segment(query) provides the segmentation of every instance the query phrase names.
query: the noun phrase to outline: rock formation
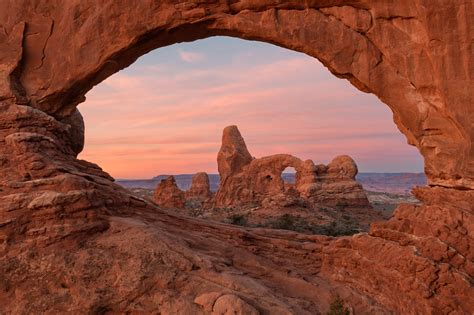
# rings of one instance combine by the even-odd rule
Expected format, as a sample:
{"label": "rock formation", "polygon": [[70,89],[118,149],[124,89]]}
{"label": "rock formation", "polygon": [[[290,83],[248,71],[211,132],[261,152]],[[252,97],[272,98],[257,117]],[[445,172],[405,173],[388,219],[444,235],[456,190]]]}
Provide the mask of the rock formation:
{"label": "rock formation", "polygon": [[185,206],[185,196],[184,192],[179,189],[173,176],[169,176],[169,177],[163,180],[158,184],[154,193],[154,199],[157,205],[164,208],[179,209],[183,209]]}
{"label": "rock formation", "polygon": [[204,172],[200,172],[193,175],[191,186],[189,190],[186,193],[187,198],[196,198],[204,200],[208,199],[212,197],[212,193],[211,193],[208,174]]}
{"label": "rock formation", "polygon": [[[473,63],[471,22],[474,18],[471,2],[465,0],[401,1],[344,0],[320,1],[269,0],[255,1],[112,1],[72,0],[68,1],[6,0],[0,3],[0,302],[3,313],[209,313],[213,301],[215,308],[275,314],[280,313],[310,314],[327,312],[333,295],[339,294],[356,313],[445,314],[472,314],[474,310],[474,253],[474,158]],[[80,145],[80,125],[67,122],[91,88],[153,49],[180,42],[194,40],[217,35],[226,35],[268,42],[305,53],[318,59],[336,76],[347,79],[358,89],[375,94],[392,110],[398,128],[423,155],[428,186],[414,190],[422,205],[401,205],[388,222],[373,225],[369,233],[335,239],[262,229],[246,229],[175,216],[129,194],[96,165],[76,158]]]}
{"label": "rock formation", "polygon": [[[296,157],[286,154],[279,154],[256,159],[252,159],[240,132],[236,126],[229,126],[224,129],[222,139],[222,146],[218,155],[218,167],[220,174],[221,182],[214,201],[215,206],[219,208],[249,205],[260,205],[264,202],[269,203],[269,199],[277,199],[284,203],[292,202],[296,199],[301,198],[315,205],[337,207],[371,208],[370,204],[361,185],[356,182],[355,177],[358,171],[355,162],[348,156],[338,156],[328,166],[322,165],[315,165],[312,160],[303,161]],[[282,172],[288,167],[294,167],[296,171],[296,181],[294,185],[285,183],[282,178]]]}
{"label": "rock formation", "polygon": [[[357,166],[352,158],[346,155],[335,157],[327,166],[323,165],[312,166],[311,163],[307,162],[307,168],[302,171],[301,178],[297,178],[297,188],[303,197],[307,198],[310,202],[323,205],[340,208],[342,207],[351,208],[367,208],[369,204],[367,197],[361,185],[356,182],[355,178],[358,172]],[[312,173],[313,176],[307,176]]]}
{"label": "rock formation", "polygon": [[232,125],[225,128],[223,132],[221,147],[217,158],[219,175],[220,173],[221,182],[226,182],[227,177],[240,172],[244,166],[248,165],[252,161],[252,157],[247,149],[245,142],[236,126]]}
{"label": "rock formation", "polygon": [[190,189],[185,192],[185,196],[187,201],[192,204],[193,207],[203,207],[207,203],[211,201],[212,195],[210,188],[209,179],[208,174],[204,172],[199,172],[193,176],[191,185]]}
{"label": "rock formation", "polygon": [[169,176],[161,181],[157,186],[154,193],[154,200],[157,205],[165,209],[183,209],[185,208],[196,209],[204,207],[208,207],[212,199],[213,195],[210,190],[209,178],[206,172],[198,172],[192,178],[191,188],[186,191],[183,191],[178,187],[174,176]]}

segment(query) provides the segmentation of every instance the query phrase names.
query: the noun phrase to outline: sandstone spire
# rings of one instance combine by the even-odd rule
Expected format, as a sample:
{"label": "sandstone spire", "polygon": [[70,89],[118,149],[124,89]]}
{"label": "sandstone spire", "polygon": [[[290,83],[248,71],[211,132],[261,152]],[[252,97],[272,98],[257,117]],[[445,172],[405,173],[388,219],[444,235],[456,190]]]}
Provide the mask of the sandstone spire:
{"label": "sandstone spire", "polygon": [[253,159],[246,146],[245,142],[236,125],[232,125],[227,127],[223,130],[222,143],[217,159],[219,173],[222,181],[223,181],[230,175],[240,172],[244,166],[249,164]]}
{"label": "sandstone spire", "polygon": [[192,183],[190,189],[186,193],[186,199],[191,199],[203,201],[210,199],[212,195],[210,188],[209,177],[206,172],[197,172],[192,178]]}
{"label": "sandstone spire", "polygon": [[169,176],[169,177],[161,181],[157,187],[154,194],[154,198],[156,203],[160,206],[164,208],[170,208],[183,209],[185,206],[185,196],[184,192],[180,190],[176,183],[174,176]]}

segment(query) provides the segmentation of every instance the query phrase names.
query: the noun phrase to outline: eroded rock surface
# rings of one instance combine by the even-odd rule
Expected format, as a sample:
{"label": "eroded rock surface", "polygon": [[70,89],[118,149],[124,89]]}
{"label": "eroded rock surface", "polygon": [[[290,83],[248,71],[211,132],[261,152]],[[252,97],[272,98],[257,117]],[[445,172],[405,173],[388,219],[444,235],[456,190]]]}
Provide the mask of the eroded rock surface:
{"label": "eroded rock surface", "polygon": [[[317,314],[327,312],[332,295],[338,294],[358,313],[443,314],[472,314],[474,310],[473,292],[474,204],[474,128],[472,62],[470,22],[474,20],[472,4],[465,0],[371,1],[367,0],[303,1],[282,0],[242,1],[101,1],[85,0],[55,1],[6,0],[0,3],[0,304],[3,313],[134,313],[209,313],[208,304],[198,304],[196,298],[213,292],[238,302],[242,308],[251,307],[261,313]],[[114,184],[111,178],[96,165],[76,158],[79,147],[70,129],[78,128],[62,120],[72,115],[92,87],[153,49],[183,41],[189,41],[216,35],[229,35],[273,43],[317,57],[334,75],[347,79],[359,89],[375,94],[392,109],[397,127],[423,155],[429,186],[415,190],[422,205],[400,206],[388,222],[374,225],[369,233],[338,239],[265,229],[246,229],[168,214]]]}

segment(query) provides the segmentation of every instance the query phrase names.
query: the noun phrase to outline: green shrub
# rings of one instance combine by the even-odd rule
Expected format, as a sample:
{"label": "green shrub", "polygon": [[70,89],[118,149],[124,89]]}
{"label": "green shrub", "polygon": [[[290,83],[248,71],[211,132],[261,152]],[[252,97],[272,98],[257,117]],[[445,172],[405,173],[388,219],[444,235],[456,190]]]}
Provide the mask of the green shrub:
{"label": "green shrub", "polygon": [[244,226],[247,224],[247,220],[246,220],[245,216],[237,214],[233,214],[229,219],[231,224],[235,225]]}
{"label": "green shrub", "polygon": [[288,214],[285,214],[281,216],[273,223],[273,228],[280,229],[290,230],[294,230],[295,228],[295,218],[292,216]]}
{"label": "green shrub", "polygon": [[330,315],[348,315],[351,313],[350,312],[349,308],[345,307],[344,304],[344,300],[341,299],[339,295],[335,296],[330,306],[330,308],[328,312],[325,314]]}
{"label": "green shrub", "polygon": [[335,237],[338,236],[346,236],[355,234],[360,232],[357,228],[351,225],[344,224],[334,221],[327,224],[314,226],[312,228],[312,232],[313,234],[317,234],[331,236]]}

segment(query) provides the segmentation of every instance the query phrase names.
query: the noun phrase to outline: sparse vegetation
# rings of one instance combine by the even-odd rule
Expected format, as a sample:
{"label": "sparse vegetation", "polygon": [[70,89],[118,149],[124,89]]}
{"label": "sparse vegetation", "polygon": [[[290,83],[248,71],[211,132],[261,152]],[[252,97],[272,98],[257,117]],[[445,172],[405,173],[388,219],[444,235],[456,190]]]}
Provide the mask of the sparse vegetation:
{"label": "sparse vegetation", "polygon": [[338,296],[335,296],[330,306],[330,308],[328,312],[325,314],[330,315],[348,315],[351,313],[350,312],[349,308],[345,307],[344,302],[344,300],[337,295]]}
{"label": "sparse vegetation", "polygon": [[296,219],[294,216],[287,214],[285,214],[281,216],[274,222],[273,221],[272,227],[277,229],[294,230],[295,230],[296,226],[295,227]]}
{"label": "sparse vegetation", "polygon": [[234,225],[245,226],[247,225],[247,221],[244,215],[235,214],[229,217],[229,219],[230,223]]}
{"label": "sparse vegetation", "polygon": [[290,230],[298,232],[317,234],[331,236],[346,236],[355,234],[360,232],[360,230],[350,217],[345,218],[325,224],[317,225],[307,223],[304,219],[299,217],[288,214],[284,214],[277,219],[266,224],[260,225],[258,226],[264,227],[268,227],[278,229]]}
{"label": "sparse vegetation", "polygon": [[361,232],[358,228],[351,224],[344,223],[336,221],[327,224],[315,226],[313,226],[312,231],[313,234],[318,234],[336,237],[337,236],[346,236],[355,234]]}

